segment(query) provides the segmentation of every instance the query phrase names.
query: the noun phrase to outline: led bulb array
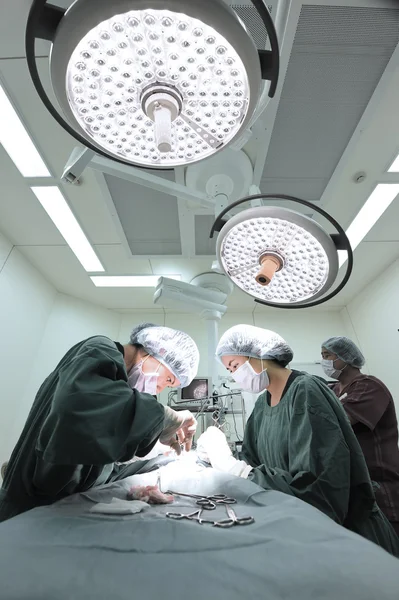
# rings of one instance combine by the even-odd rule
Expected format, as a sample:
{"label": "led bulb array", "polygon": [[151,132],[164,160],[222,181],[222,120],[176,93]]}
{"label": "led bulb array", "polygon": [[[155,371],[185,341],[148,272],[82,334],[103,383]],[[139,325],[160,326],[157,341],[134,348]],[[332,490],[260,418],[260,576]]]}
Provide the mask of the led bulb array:
{"label": "led bulb array", "polygon": [[[175,166],[190,163],[209,156],[225,145],[237,134],[248,110],[249,96],[249,83],[243,63],[232,45],[214,29],[194,18],[164,10],[129,11],[101,23],[85,35],[77,45],[69,60],[66,77],[67,96],[72,112],[81,126],[92,139],[109,153],[148,166]],[[182,99],[181,113],[172,125],[171,152],[160,152],[157,146],[153,121],[145,114],[142,99],[148,88],[156,84],[170,86]]]}
{"label": "led bulb array", "polygon": [[[236,285],[254,297],[270,302],[287,303],[303,301],[313,296],[322,289],[326,282],[329,274],[329,262],[328,257],[321,243],[310,233],[300,226],[288,221],[278,218],[254,218],[235,225],[225,236],[221,249],[221,258],[224,268]],[[275,253],[283,259],[283,268],[275,274],[270,284],[266,287],[259,284],[255,279],[259,271],[260,259],[267,251]]]}

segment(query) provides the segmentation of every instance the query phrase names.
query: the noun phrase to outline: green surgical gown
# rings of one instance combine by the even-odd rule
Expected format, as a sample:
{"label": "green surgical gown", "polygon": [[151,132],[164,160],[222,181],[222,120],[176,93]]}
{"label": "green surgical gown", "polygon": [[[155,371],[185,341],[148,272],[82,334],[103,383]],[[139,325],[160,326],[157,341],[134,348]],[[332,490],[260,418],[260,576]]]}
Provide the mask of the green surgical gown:
{"label": "green surgical gown", "polygon": [[137,470],[137,463],[116,466],[115,462],[125,462],[136,456],[145,456],[155,444],[163,428],[164,420],[164,408],[154,397],[131,389],[128,383],[122,346],[105,337],[97,336],[83,341],[70,349],[39,389],[23,431],[10,459],[0,494],[0,522],[36,506],[50,504],[66,496],[128,476]]}
{"label": "green surgical gown", "polygon": [[399,557],[399,540],[388,522],[376,505],[373,488],[362,452],[343,408],[335,396],[321,380],[307,374],[293,371],[288,381],[280,402],[274,407],[270,406],[270,394],[265,392],[258,398],[245,430],[242,454],[247,463],[253,467],[249,479],[266,489],[277,490],[297,497],[316,507],[337,522],[378,544]]}

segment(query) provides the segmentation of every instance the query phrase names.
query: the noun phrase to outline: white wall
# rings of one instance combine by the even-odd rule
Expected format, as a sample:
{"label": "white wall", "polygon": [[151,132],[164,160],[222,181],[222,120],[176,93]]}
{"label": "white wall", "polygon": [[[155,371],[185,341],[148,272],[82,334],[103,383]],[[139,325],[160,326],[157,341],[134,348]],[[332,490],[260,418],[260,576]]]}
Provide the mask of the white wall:
{"label": "white wall", "polygon": [[21,398],[11,435],[14,444],[22,429],[38,388],[46,377],[54,368],[65,353],[76,343],[88,337],[95,335],[104,335],[117,340],[120,326],[120,315],[77,299],[61,294],[57,294],[52,310],[43,329],[41,342],[32,362],[32,368],[26,382],[25,391]]}
{"label": "white wall", "polygon": [[0,407],[0,462],[6,459],[12,443],[10,432],[14,425],[15,421],[25,389],[26,381],[39,348],[48,317],[51,312],[56,294],[55,290],[27,260],[0,233],[0,330],[1,334],[0,345],[0,376],[1,382]]}
{"label": "white wall", "polygon": [[399,362],[399,260],[397,260],[372,283],[367,286],[360,294],[349,303],[345,310],[347,319],[351,324],[360,347],[367,360],[367,370],[373,375],[380,378],[390,390],[395,400],[398,416],[399,414],[399,382],[397,373]]}
{"label": "white wall", "polygon": [[0,464],[8,458],[22,429],[38,388],[66,351],[76,342],[92,335],[103,334],[117,340],[120,328],[120,315],[79,300],[58,293],[9,241],[0,233],[0,377],[2,387],[0,397]]}

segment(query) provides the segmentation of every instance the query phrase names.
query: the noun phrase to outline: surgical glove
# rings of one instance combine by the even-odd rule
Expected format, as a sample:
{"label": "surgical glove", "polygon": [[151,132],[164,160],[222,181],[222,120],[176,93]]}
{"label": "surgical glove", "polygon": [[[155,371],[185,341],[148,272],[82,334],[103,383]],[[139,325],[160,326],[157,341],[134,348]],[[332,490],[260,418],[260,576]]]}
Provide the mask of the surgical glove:
{"label": "surgical glove", "polygon": [[197,453],[200,459],[208,462],[215,468],[222,471],[227,469],[219,468],[222,464],[226,464],[232,456],[232,453],[224,433],[219,429],[217,427],[211,426],[200,436],[197,442]]}
{"label": "surgical glove", "polygon": [[177,412],[169,407],[165,407],[165,415],[164,428],[159,439],[162,444],[170,446],[179,456],[181,453],[181,449],[180,444],[184,445],[185,450],[188,451],[191,449],[193,437],[197,427],[197,422],[192,413],[187,410]]}
{"label": "surgical glove", "polygon": [[172,503],[174,499],[173,495],[167,494],[162,493],[157,485],[153,486],[134,486],[129,490],[128,495],[128,499],[145,502],[149,504],[167,504]]}
{"label": "surgical glove", "polygon": [[225,436],[221,430],[211,425],[199,438],[197,444],[197,454],[201,460],[205,460],[211,464],[213,468],[220,471],[230,473],[240,477],[247,478],[252,468],[244,461],[240,461],[234,458]]}

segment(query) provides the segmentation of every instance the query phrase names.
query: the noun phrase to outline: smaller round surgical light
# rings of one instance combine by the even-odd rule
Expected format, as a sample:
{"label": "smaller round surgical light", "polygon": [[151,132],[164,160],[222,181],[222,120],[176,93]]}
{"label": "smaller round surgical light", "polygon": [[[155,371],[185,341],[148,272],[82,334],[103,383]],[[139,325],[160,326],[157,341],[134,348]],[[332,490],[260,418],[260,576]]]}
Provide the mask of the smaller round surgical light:
{"label": "smaller round surgical light", "polygon": [[263,206],[244,210],[228,220],[219,233],[217,244],[217,256],[220,264],[225,272],[238,287],[253,297],[267,303],[290,306],[301,304],[324,295],[335,280],[338,272],[338,259],[336,247],[331,237],[313,220],[301,214],[285,208]]}

